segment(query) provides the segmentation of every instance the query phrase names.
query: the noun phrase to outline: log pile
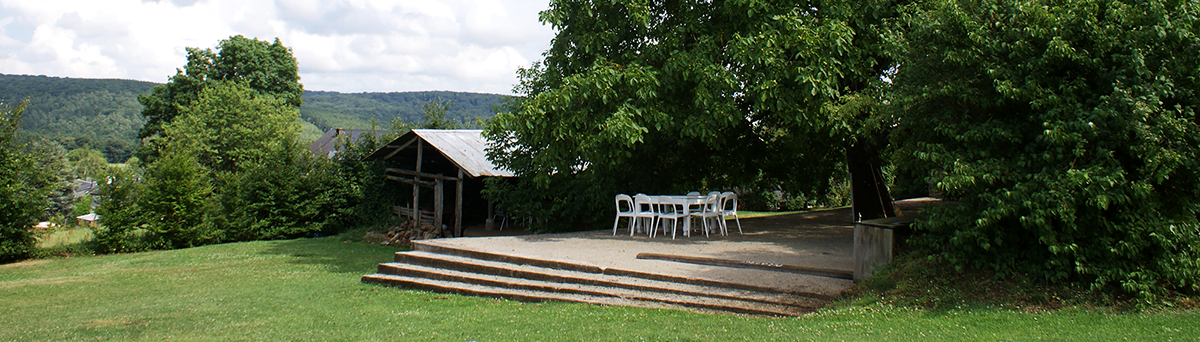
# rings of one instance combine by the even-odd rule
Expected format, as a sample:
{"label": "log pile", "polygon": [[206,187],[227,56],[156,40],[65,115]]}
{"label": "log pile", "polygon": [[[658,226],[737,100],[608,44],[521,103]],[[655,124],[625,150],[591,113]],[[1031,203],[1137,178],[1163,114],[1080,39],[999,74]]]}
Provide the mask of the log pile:
{"label": "log pile", "polygon": [[406,246],[411,245],[411,241],[416,240],[432,239],[440,237],[438,230],[428,223],[423,223],[416,227],[411,220],[391,227],[385,233],[373,232],[367,232],[364,239],[371,242],[377,242],[381,245]]}

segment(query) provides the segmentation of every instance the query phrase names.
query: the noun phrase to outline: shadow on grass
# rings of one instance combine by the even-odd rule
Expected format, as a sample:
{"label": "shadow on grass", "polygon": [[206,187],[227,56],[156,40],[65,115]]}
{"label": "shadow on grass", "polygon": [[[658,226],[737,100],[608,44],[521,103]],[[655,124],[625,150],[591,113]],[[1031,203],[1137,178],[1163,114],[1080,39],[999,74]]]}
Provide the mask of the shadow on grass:
{"label": "shadow on grass", "polygon": [[316,265],[327,267],[331,272],[338,273],[362,274],[374,273],[379,263],[391,262],[394,258],[394,253],[403,250],[392,247],[382,246],[360,242],[344,242],[335,237],[305,238],[290,240],[282,240],[273,242],[270,247],[263,251],[264,254],[280,255],[290,257],[289,263]]}

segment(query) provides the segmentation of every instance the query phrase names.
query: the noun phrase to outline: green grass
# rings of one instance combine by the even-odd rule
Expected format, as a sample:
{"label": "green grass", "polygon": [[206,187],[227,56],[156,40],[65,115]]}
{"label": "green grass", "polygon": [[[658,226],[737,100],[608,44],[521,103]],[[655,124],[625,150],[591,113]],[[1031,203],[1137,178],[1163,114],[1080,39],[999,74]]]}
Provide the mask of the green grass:
{"label": "green grass", "polygon": [[42,249],[88,242],[93,238],[92,229],[87,227],[74,227],[72,228],[64,228],[54,229],[43,235],[38,236],[36,247]]}
{"label": "green grass", "polygon": [[0,266],[0,340],[377,340],[492,341],[692,340],[697,341],[732,340],[976,340],[1041,339],[1070,340],[1194,340],[1200,336],[1200,312],[1193,310],[1129,313],[1071,307],[1036,312],[985,306],[966,306],[931,309],[918,306],[895,306],[865,297],[839,303],[835,308],[798,318],[765,318],[563,303],[531,303],[414,291],[359,283],[362,275],[373,272],[377,263],[391,260],[394,249],[360,243],[344,243],[335,238],[322,238],[215,245],[181,250],[59,259],[41,259]]}

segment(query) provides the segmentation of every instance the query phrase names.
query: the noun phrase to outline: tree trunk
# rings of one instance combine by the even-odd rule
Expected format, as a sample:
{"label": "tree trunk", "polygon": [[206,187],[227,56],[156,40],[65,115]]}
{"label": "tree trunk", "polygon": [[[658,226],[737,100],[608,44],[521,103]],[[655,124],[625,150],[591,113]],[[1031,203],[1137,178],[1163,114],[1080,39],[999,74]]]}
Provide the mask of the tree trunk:
{"label": "tree trunk", "polygon": [[852,217],[855,221],[891,217],[895,216],[892,200],[880,167],[879,156],[879,148],[876,144],[861,139],[846,149],[847,165],[850,176],[852,203]]}

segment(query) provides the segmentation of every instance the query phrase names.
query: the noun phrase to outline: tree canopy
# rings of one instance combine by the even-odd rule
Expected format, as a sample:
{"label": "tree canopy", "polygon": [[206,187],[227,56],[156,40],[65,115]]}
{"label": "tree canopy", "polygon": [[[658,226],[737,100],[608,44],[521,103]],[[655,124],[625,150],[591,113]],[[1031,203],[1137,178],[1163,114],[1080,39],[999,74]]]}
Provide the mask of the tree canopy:
{"label": "tree canopy", "polygon": [[1196,107],[1200,105],[1200,23],[1196,1],[965,0],[774,2],[749,1],[612,1],[554,0],[540,18],[559,31],[541,64],[520,71],[519,95],[484,131],[493,142],[488,157],[522,177],[517,183],[493,182],[489,191],[510,213],[535,218],[535,231],[600,221],[615,192],[667,193],[746,186],[778,186],[787,190],[818,191],[838,169],[848,170],[854,187],[855,216],[865,218],[890,215],[889,196],[879,169],[886,162],[959,203],[930,210],[917,225],[921,247],[958,267],[986,268],[1034,275],[1049,281],[1077,281],[1150,298],[1167,289],[1200,291],[1200,188]]}
{"label": "tree canopy", "polygon": [[[181,109],[188,107],[197,100],[202,90],[220,82],[233,82],[242,83],[259,94],[273,97],[294,108],[298,108],[302,102],[303,87],[299,82],[298,65],[290,50],[277,39],[272,43],[248,38],[238,35],[219,42],[216,53],[211,49],[187,48],[187,64],[164,84],[155,86],[150,94],[138,95],[138,101],[144,106],[142,112],[147,121],[139,134],[139,138],[152,138],[162,134],[166,125],[175,120]],[[141,150],[140,154],[143,160],[152,159],[153,151]]]}
{"label": "tree canopy", "polygon": [[298,110],[284,101],[271,96],[259,94],[243,82],[228,82],[217,83],[201,90],[196,101],[180,110],[180,116],[164,130],[166,148],[181,148],[186,145],[196,148],[200,164],[212,170],[229,172],[245,170],[249,165],[278,160],[283,161],[292,159],[289,154],[298,150],[296,145],[299,132]]}
{"label": "tree canopy", "polygon": [[896,140],[903,156],[926,171],[938,190],[961,204],[939,208],[917,226],[929,232],[926,242],[958,265],[1020,272],[1058,281],[1081,279],[1098,288],[1114,288],[1146,298],[1168,289],[1200,290],[1200,234],[1197,217],[1200,212],[1200,130],[1195,113],[1200,106],[1200,5],[1193,1],[924,1],[907,8],[896,40],[903,55],[894,98],[904,115]]}
{"label": "tree canopy", "polygon": [[[617,192],[678,193],[695,190],[771,184],[801,192],[821,193],[847,154],[859,150],[869,165],[879,152],[872,146],[888,120],[874,118],[887,112],[873,110],[878,103],[880,76],[892,66],[883,48],[878,26],[890,10],[890,1],[801,3],[742,1],[630,1],[626,2],[554,1],[540,18],[560,31],[540,64],[520,71],[521,80],[515,91],[524,96],[491,121],[485,132],[494,143],[489,156],[521,177],[522,186],[495,185],[495,193],[510,210],[544,218],[569,213],[574,216],[543,220],[549,224],[573,224],[597,218],[598,210]],[[890,205],[869,215],[883,216],[890,211]]]}

